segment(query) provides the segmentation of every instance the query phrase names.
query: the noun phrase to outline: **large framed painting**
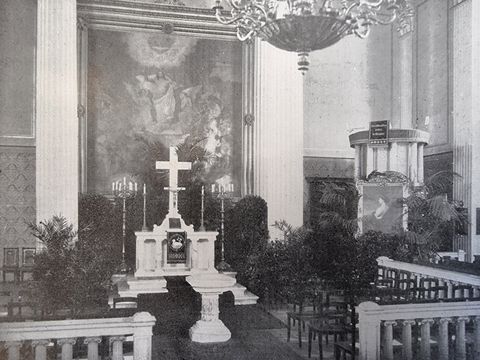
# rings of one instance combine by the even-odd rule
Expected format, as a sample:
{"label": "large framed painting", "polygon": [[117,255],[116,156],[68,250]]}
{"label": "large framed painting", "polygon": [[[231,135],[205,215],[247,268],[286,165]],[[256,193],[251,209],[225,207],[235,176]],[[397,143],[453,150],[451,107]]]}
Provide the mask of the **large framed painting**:
{"label": "large framed painting", "polygon": [[[202,153],[201,176],[205,184],[221,181],[246,186],[242,183],[248,163],[244,146],[246,129],[243,118],[252,99],[244,96],[247,87],[252,85],[244,75],[244,68],[247,64],[245,46],[236,39],[234,29],[217,24],[211,10],[124,1],[113,1],[103,4],[93,1],[85,1],[78,4],[79,26],[80,131],[81,135],[81,192],[108,193],[111,188],[112,178],[120,174],[139,174],[155,160],[150,156],[161,148],[190,145]],[[150,149],[150,155],[146,155],[145,149]]]}
{"label": "large framed painting", "polygon": [[379,231],[385,233],[397,233],[407,228],[407,210],[403,199],[406,198],[408,189],[406,185],[402,183],[389,183],[383,184],[371,183],[373,184],[364,183],[358,185],[360,198],[359,201],[359,229],[360,233],[365,233],[369,231]]}

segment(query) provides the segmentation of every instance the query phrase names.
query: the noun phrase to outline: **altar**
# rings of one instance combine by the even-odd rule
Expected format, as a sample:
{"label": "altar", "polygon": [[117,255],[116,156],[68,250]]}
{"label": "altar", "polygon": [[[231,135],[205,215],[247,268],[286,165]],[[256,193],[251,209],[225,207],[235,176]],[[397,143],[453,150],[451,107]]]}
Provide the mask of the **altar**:
{"label": "altar", "polygon": [[[156,169],[163,170],[169,170],[169,186],[165,188],[169,193],[169,210],[165,218],[160,225],[154,225],[153,231],[141,231],[135,232],[136,238],[136,255],[135,270],[133,275],[120,276],[115,280],[119,297],[136,297],[140,294],[153,293],[167,293],[165,276],[194,276],[198,278],[204,275],[206,279],[212,279],[211,275],[220,273],[215,267],[215,243],[218,233],[217,231],[195,231],[193,225],[187,225],[178,211],[178,192],[185,189],[178,186],[178,171],[191,170],[191,163],[185,162],[179,162],[175,147],[170,147],[170,161],[156,161]],[[233,279],[230,286],[224,288],[224,291],[231,291],[234,296],[236,305],[253,304],[257,302],[258,297],[247,291],[245,287],[235,281],[236,272],[222,273]]]}

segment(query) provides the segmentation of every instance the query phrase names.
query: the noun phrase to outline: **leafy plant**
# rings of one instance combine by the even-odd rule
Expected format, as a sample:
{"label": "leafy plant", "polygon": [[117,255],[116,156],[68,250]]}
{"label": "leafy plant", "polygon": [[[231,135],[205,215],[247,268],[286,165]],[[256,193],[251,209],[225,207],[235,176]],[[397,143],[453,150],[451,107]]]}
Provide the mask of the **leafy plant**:
{"label": "leafy plant", "polygon": [[37,301],[47,314],[55,314],[62,310],[68,310],[72,316],[80,316],[86,309],[106,307],[108,297],[107,291],[110,285],[110,279],[117,268],[121,257],[121,225],[118,210],[108,199],[98,195],[83,195],[80,200],[79,223],[80,231],[76,232],[63,216],[54,216],[49,220],[29,225],[33,235],[44,245],[44,249],[36,255],[33,270],[33,300]]}

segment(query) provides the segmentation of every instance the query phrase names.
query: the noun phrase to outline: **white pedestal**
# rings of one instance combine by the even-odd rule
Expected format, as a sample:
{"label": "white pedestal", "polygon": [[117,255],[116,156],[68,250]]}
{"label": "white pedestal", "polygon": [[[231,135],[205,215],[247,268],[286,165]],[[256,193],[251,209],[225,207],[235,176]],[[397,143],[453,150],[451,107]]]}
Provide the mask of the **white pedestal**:
{"label": "white pedestal", "polygon": [[192,286],[195,291],[200,293],[202,298],[201,319],[192,326],[189,331],[190,339],[195,342],[204,343],[227,342],[231,337],[231,333],[219,318],[219,295],[225,291],[229,290],[236,282],[235,278],[226,275],[218,274],[200,274],[193,276],[186,277],[186,281]]}

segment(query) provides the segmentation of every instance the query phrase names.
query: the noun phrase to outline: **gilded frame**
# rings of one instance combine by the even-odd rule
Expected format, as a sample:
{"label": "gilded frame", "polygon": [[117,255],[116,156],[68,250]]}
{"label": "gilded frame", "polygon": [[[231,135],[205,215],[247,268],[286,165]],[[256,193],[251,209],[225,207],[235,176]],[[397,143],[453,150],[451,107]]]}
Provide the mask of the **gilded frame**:
{"label": "gilded frame", "polygon": [[[81,193],[85,193],[87,189],[87,88],[88,65],[88,38],[89,30],[138,31],[161,32],[169,34],[189,35],[187,36],[233,41],[237,41],[235,27],[220,24],[216,19],[212,10],[152,3],[140,3],[135,1],[111,0],[99,2],[92,0],[79,0],[77,4],[78,19],[77,23],[78,33],[77,43],[78,47],[78,107],[79,129],[79,188]],[[242,53],[242,166],[241,196],[253,193],[253,181],[254,155],[253,151],[254,123],[253,119],[254,107],[254,45],[244,43]]]}

